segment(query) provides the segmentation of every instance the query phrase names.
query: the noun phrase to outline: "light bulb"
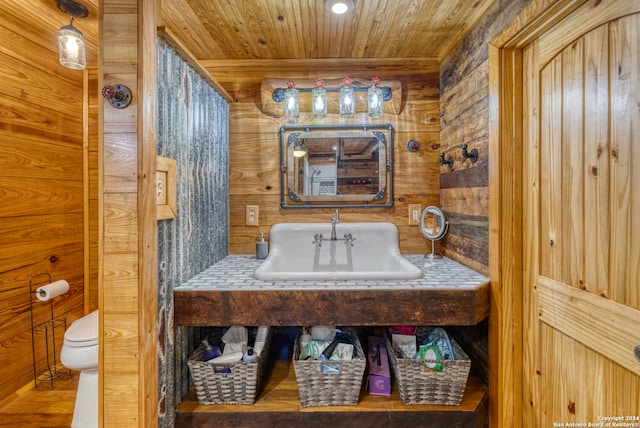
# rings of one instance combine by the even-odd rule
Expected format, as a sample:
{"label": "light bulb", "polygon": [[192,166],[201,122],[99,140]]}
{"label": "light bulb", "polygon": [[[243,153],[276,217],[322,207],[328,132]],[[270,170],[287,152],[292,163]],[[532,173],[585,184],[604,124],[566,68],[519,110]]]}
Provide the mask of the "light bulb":
{"label": "light bulb", "polygon": [[335,14],[343,14],[347,12],[355,6],[353,0],[326,0],[326,8],[330,11]]}
{"label": "light bulb", "polygon": [[333,3],[332,9],[331,7],[333,13],[338,14],[344,14],[348,9],[347,5],[344,3],[339,2],[334,4]]}
{"label": "light bulb", "polygon": [[65,46],[67,50],[70,54],[73,53],[77,53],[78,49],[78,45],[75,38],[71,37],[69,37],[66,42]]}

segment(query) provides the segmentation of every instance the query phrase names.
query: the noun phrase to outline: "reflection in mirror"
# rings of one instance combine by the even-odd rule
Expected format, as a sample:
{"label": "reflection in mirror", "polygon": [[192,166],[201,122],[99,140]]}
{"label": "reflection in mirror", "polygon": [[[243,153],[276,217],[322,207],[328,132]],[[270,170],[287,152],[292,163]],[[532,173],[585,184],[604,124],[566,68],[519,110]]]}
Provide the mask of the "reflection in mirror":
{"label": "reflection in mirror", "polygon": [[435,241],[440,240],[446,233],[448,229],[448,221],[446,221],[443,212],[438,208],[434,206],[429,206],[423,210],[419,223],[420,230],[424,237],[431,241],[431,254],[424,256],[433,261],[434,258],[442,258],[441,254],[435,255]]}
{"label": "reflection in mirror", "polygon": [[391,167],[392,163],[391,142],[392,125],[344,125],[331,127],[323,126],[282,126],[281,131],[281,204],[283,208],[314,207],[390,207],[393,203]]}

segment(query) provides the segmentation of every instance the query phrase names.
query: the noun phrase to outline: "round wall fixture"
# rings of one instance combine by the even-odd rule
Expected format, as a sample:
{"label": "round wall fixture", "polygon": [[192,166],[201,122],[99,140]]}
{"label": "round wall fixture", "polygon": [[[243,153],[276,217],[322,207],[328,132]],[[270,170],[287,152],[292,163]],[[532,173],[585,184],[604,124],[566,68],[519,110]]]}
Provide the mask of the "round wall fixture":
{"label": "round wall fixture", "polygon": [[345,13],[354,8],[354,4],[353,0],[326,0],[326,6],[327,10],[331,11],[332,13],[340,15]]}
{"label": "round wall fixture", "polygon": [[83,5],[79,3],[72,0],[56,0],[57,7],[62,11],[68,14],[73,17],[84,18],[88,16],[88,9]]}

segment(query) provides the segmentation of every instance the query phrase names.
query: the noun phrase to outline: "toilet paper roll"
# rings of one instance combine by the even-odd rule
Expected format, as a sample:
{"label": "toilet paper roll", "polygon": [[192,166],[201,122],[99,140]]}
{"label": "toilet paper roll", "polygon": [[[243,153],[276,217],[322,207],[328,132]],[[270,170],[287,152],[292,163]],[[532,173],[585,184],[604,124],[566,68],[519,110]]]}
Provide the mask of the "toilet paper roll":
{"label": "toilet paper roll", "polygon": [[59,280],[46,285],[40,287],[36,289],[36,296],[38,300],[43,301],[47,301],[53,298],[61,295],[65,293],[69,290],[69,283],[65,280]]}

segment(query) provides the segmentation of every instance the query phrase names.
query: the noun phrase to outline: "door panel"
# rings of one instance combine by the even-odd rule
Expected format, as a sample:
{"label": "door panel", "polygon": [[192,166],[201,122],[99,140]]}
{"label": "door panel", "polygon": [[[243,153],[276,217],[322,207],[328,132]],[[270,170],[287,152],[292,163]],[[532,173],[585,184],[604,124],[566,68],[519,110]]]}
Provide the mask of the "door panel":
{"label": "door panel", "polygon": [[640,416],[640,363],[632,353],[640,343],[640,39],[640,1],[588,2],[523,50],[523,165],[524,185],[524,290],[523,294],[524,368],[524,426],[540,427],[569,422],[596,423],[603,416]]}

